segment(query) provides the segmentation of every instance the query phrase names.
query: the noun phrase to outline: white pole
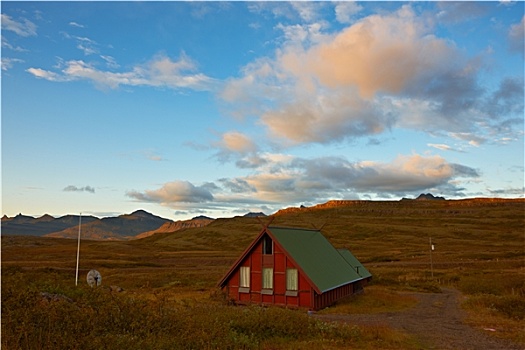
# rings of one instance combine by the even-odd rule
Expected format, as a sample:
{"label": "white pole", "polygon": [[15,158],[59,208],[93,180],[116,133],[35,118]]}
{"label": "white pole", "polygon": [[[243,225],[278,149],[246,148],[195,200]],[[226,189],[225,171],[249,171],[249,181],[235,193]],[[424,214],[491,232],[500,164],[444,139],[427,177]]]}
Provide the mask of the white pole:
{"label": "white pole", "polygon": [[81,216],[82,214],[80,212],[79,221],[79,225],[78,240],[77,251],[76,270],[76,275],[75,286],[79,285],[78,284],[78,279],[79,261],[80,244],[81,228]]}
{"label": "white pole", "polygon": [[431,237],[430,238],[430,256],[431,272],[431,276],[433,279],[433,268],[432,253],[433,247]]}

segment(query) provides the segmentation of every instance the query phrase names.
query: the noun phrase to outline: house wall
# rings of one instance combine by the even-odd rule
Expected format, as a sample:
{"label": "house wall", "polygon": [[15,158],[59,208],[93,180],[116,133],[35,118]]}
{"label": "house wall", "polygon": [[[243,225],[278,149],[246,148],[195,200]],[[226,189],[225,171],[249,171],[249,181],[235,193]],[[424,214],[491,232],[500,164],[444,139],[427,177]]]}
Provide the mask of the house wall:
{"label": "house wall", "polygon": [[345,297],[362,292],[364,287],[367,283],[369,279],[364,279],[351,284],[347,284],[332,290],[326,292],[321,294],[314,293],[313,310],[319,310],[325,308],[333,304],[337,301]]}
{"label": "house wall", "polygon": [[[298,275],[298,291],[286,291],[286,268],[297,268],[293,263],[275,243],[273,247],[273,254],[269,255],[263,254],[262,239],[246,257],[239,266],[250,266],[250,289],[239,288],[239,267],[232,273],[225,288],[230,299],[238,303],[243,303],[270,304],[291,307],[296,307],[313,308],[314,296],[314,291],[307,280],[306,280],[299,270]],[[265,267],[272,267],[274,272],[273,277],[273,290],[262,290],[262,269]]]}

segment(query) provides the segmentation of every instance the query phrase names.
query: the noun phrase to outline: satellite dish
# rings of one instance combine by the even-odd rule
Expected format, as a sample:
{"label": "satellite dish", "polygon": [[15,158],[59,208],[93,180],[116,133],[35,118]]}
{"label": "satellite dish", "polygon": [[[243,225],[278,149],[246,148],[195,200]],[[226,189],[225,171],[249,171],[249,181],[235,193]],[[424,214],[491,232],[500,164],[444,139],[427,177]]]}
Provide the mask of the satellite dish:
{"label": "satellite dish", "polygon": [[94,270],[90,270],[87,275],[87,282],[89,286],[93,287],[101,285],[102,279],[101,275],[98,271],[93,269]]}

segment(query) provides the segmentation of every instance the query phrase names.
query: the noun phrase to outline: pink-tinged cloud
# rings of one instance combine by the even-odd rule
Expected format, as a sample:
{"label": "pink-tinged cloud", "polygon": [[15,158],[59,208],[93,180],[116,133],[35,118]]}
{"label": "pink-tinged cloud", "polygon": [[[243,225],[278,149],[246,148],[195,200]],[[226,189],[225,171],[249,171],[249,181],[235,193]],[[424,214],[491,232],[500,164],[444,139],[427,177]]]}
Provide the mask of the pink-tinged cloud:
{"label": "pink-tinged cloud", "polygon": [[393,13],[366,17],[334,35],[321,34],[314,40],[305,35],[291,34],[281,25],[287,40],[276,52],[274,58],[261,58],[245,66],[239,78],[227,80],[219,96],[232,108],[232,114],[239,116],[256,116],[272,138],[284,145],[339,142],[348,139],[379,134],[396,127],[428,131],[470,132],[480,126],[487,111],[482,111],[484,91],[478,84],[477,75],[481,65],[479,60],[465,58],[452,42],[436,37],[424,17],[417,17],[409,4]]}
{"label": "pink-tinged cloud", "polygon": [[256,151],[257,147],[249,137],[242,133],[238,132],[228,132],[223,135],[220,144],[225,150],[238,153],[244,154]]}
{"label": "pink-tinged cloud", "polygon": [[409,6],[405,6],[396,13],[385,16],[376,15],[370,16],[347,28],[330,40],[304,51],[296,48],[285,50],[279,59],[286,70],[301,79],[312,79],[318,81],[324,86],[332,88],[356,87],[361,97],[370,98],[379,92],[398,94],[409,86],[446,69],[455,54],[454,48],[444,40],[429,34],[422,20],[418,20]]}

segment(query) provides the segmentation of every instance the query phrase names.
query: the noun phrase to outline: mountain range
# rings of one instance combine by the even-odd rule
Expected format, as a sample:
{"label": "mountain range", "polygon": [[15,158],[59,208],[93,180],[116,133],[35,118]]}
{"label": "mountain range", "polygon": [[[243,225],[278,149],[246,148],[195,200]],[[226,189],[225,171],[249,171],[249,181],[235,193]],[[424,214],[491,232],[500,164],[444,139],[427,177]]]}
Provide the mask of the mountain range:
{"label": "mountain range", "polygon": [[[183,229],[203,227],[216,220],[205,216],[198,216],[188,220],[174,221],[156,216],[143,210],[137,210],[130,214],[126,214],[115,217],[98,218],[93,216],[81,216],[81,234],[83,239],[98,240],[127,240],[144,238],[159,233],[175,232]],[[1,235],[25,235],[61,238],[77,238],[79,231],[79,215],[68,215],[57,218],[47,214],[37,218],[20,214],[14,217],[1,217]],[[351,204],[365,204],[370,201],[350,200],[352,201],[339,200],[317,205],[316,207],[327,207]],[[446,199],[427,193],[413,199],[404,198],[400,201],[442,201]],[[252,218],[267,216],[261,212],[250,212],[243,216]],[[309,209],[301,205],[301,208],[284,208],[277,213]]]}
{"label": "mountain range", "polygon": [[[81,216],[81,234],[83,239],[100,240],[126,240],[133,239],[146,232],[151,232],[161,228],[164,225],[172,225],[171,232],[175,231],[179,229],[192,226],[194,219],[174,222],[171,220],[156,216],[143,210],[138,210],[130,214],[126,214],[115,217],[109,217],[100,219],[93,216]],[[59,218],[55,218],[47,214],[39,218],[35,218],[20,214],[12,218],[4,216],[1,221],[1,227],[2,235],[25,235],[40,236],[60,238],[77,238],[79,231],[79,215],[67,215]],[[196,218],[196,222],[201,226],[214,220],[207,217],[208,221],[202,219]]]}

